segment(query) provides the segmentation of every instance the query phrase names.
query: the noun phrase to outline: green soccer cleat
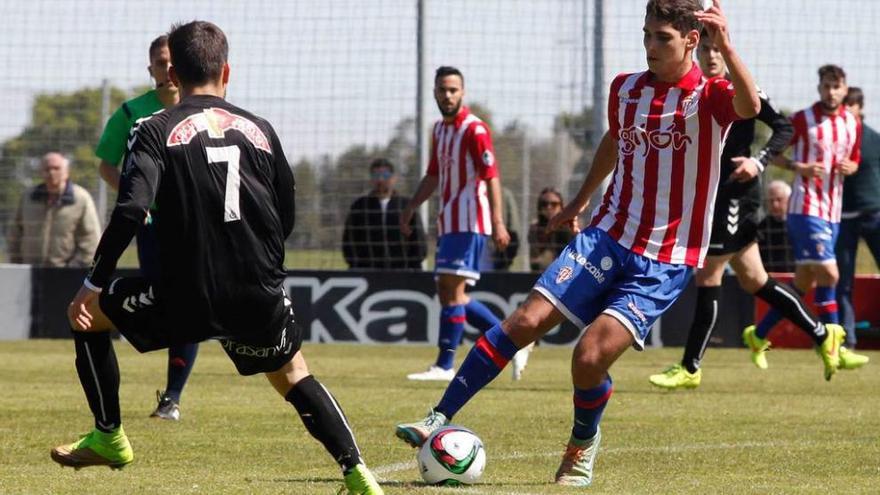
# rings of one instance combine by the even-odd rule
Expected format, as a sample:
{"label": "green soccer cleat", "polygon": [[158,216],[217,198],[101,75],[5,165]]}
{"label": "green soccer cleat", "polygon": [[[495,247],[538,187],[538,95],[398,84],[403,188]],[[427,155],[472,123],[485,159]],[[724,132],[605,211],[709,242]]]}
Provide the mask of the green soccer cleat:
{"label": "green soccer cleat", "polygon": [[404,441],[412,447],[420,447],[434,431],[448,424],[448,420],[445,415],[432,409],[425,418],[417,422],[400,424],[396,428],[396,436]]}
{"label": "green soccer cleat", "polygon": [[344,478],[345,485],[338,491],[338,495],[384,495],[384,492],[374,476],[364,464],[357,464]]}
{"label": "green soccer cleat", "polygon": [[685,367],[680,364],[676,364],[669,367],[661,373],[649,376],[649,382],[655,386],[666,389],[676,389],[683,388],[692,389],[700,386],[702,373],[701,369],[697,369],[695,373],[690,373]]}
{"label": "green soccer cleat", "polygon": [[850,370],[858,369],[868,363],[870,359],[865,355],[858,354],[850,350],[843,346],[841,346],[839,350],[839,358],[840,360],[839,369]]}
{"label": "green soccer cleat", "polygon": [[597,430],[596,435],[590,440],[581,440],[571,437],[563,457],[562,462],[555,475],[555,481],[557,485],[584,487],[590,486],[592,479],[593,469],[601,438],[601,431]]}
{"label": "green soccer cleat", "polygon": [[755,325],[750,325],[743,330],[742,337],[744,344],[750,349],[752,362],[760,369],[764,370],[768,368],[768,365],[766,357],[766,351],[770,348],[771,342],[767,339],[762,339],[755,334],[756,330]]}
{"label": "green soccer cleat", "polygon": [[58,446],[51,451],[51,458],[62,466],[72,467],[76,469],[92,466],[107,466],[113,469],[121,469],[132,462],[134,458],[130,443],[121,426],[108,434],[97,429],[96,428],[73,444]]}
{"label": "green soccer cleat", "polygon": [[840,366],[840,347],[845,338],[845,330],[840,325],[834,324],[826,324],[826,337],[822,344],[816,348],[816,351],[822,359],[824,366],[824,376],[826,381],[830,381],[832,377]]}

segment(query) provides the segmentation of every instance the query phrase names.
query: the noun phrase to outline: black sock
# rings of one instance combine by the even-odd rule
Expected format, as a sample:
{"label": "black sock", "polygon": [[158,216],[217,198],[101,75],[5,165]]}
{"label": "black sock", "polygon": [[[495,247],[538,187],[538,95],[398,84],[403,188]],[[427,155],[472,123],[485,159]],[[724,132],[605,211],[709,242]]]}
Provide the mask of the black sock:
{"label": "black sock", "polygon": [[701,361],[718,316],[721,286],[711,286],[709,287],[699,287],[694,320],[689,331],[682,364],[690,373],[694,373],[699,369]]}
{"label": "black sock", "polygon": [[94,416],[96,428],[105,432],[109,432],[121,426],[121,418],[118,393],[119,387],[119,371],[117,359],[111,340],[110,332],[88,332],[72,331],[75,344],[76,357],[75,364],[77,372],[91,410]]}
{"label": "black sock", "polygon": [[755,295],[763,300],[810,336],[817,345],[821,345],[826,336],[826,329],[820,320],[807,308],[802,299],[793,289],[783,284],[779,284],[770,277],[767,282]]}
{"label": "black sock", "polygon": [[346,418],[335,398],[313,376],[309,375],[297,383],[284,398],[296,408],[305,426],[311,435],[323,444],[325,448],[337,462],[345,473],[358,464],[362,463],[360,453]]}

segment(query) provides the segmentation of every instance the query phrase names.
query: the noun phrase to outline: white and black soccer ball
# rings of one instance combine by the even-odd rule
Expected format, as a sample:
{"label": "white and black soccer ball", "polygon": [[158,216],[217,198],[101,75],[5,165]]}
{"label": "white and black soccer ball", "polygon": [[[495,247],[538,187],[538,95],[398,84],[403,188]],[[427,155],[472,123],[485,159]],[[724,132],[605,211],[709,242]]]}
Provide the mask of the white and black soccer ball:
{"label": "white and black soccer ball", "polygon": [[451,485],[472,484],[478,481],[484,470],[486,463],[486,453],[481,440],[476,434],[469,430],[460,426],[446,426],[435,431],[424,443],[418,453],[418,463],[423,479],[428,483],[434,485]]}

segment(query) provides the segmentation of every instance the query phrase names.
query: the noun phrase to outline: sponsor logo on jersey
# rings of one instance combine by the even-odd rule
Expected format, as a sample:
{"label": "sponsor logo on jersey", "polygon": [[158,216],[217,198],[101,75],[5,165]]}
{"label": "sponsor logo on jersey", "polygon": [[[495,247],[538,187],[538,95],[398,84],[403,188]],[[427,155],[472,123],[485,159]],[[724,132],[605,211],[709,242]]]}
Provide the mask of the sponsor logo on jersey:
{"label": "sponsor logo on jersey", "polygon": [[[580,254],[573,251],[570,251],[567,256],[576,263],[582,266],[586,271],[592,275],[599,284],[605,283],[605,275],[603,270],[597,267],[583,255]],[[609,262],[611,261],[609,257]]]}
{"label": "sponsor logo on jersey", "polygon": [[259,127],[248,119],[219,108],[207,108],[201,112],[190,115],[175,126],[167,138],[166,146],[170,147],[189,144],[195,136],[201,132],[208,132],[209,137],[218,139],[224,137],[226,132],[231,130],[238,131],[255,147],[271,154],[272,150],[268,139]]}
{"label": "sponsor logo on jersey", "polygon": [[620,150],[623,155],[631,156],[638,152],[645,158],[652,149],[661,150],[671,146],[675,150],[680,150],[692,142],[691,137],[686,134],[674,129],[675,124],[671,124],[666,130],[657,129],[647,132],[643,127],[637,126],[630,126],[619,130]]}

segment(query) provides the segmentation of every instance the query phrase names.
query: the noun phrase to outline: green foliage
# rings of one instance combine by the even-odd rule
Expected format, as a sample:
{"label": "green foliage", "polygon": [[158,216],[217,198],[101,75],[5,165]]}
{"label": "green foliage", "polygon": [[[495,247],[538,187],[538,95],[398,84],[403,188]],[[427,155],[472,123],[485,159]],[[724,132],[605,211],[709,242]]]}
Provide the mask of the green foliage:
{"label": "green foliage", "polygon": [[[651,388],[646,377],[680,358],[681,348],[626,352],[614,369],[615,391],[602,419],[603,442],[598,455],[593,485],[585,492],[554,486],[551,481],[571,429],[570,347],[541,346],[534,352],[521,382],[512,382],[507,369],[456,416],[455,421],[476,431],[486,445],[488,463],[480,485],[463,490],[424,487],[415,462],[416,452],[392,435],[395,423],[419,419],[440,397],[446,384],[407,382],[404,374],[423,369],[437,354],[434,346],[308,344],[302,349],[311,370],[343,406],[368,466],[376,472],[387,494],[574,494],[828,493],[831,486],[844,493],[877,493],[880,419],[880,369],[873,363],[858,371],[840,371],[829,384],[823,380],[820,361],[812,350],[775,350],[770,357],[771,371],[761,371],[752,366],[744,349],[712,349],[703,367],[703,385],[695,391],[664,392]],[[172,424],[147,417],[155,406],[155,390],[165,384],[166,352],[138,354],[126,343],[116,342],[122,379],[120,392],[123,421],[135,452],[135,462],[119,473],[104,468],[60,469],[49,460],[49,449],[91,429],[93,422],[73,367],[73,344],[70,340],[0,342],[0,413],[6,442],[0,453],[0,494],[68,494],[169,493],[233,494],[252,493],[289,493],[303,495],[335,493],[342,479],[338,468],[319,443],[309,436],[292,407],[283,401],[262,376],[240,377],[217,343],[203,342],[195,369],[184,391],[181,422]],[[872,361],[880,361],[880,352],[870,351]],[[459,365],[466,352],[464,347],[458,353]]]}

